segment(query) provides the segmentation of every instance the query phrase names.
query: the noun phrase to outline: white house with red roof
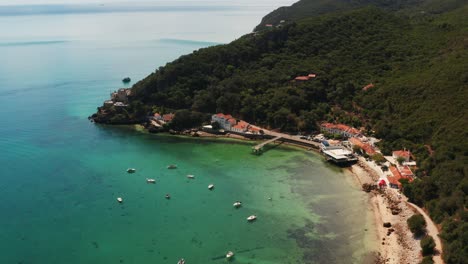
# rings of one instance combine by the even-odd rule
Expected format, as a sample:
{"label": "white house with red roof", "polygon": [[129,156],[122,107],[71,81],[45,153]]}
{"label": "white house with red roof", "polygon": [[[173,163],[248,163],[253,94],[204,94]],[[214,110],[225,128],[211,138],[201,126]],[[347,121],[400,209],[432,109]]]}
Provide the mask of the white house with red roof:
{"label": "white house with red roof", "polygon": [[237,132],[239,133],[243,133],[247,132],[250,126],[250,124],[242,120],[239,120],[239,122],[231,127],[231,131]]}
{"label": "white house with red roof", "polygon": [[346,137],[355,137],[359,135],[360,135],[360,131],[358,129],[348,126],[344,124],[323,123],[322,123],[320,127],[321,131],[323,132],[327,132],[333,134],[339,134]]}
{"label": "white house with red roof", "polygon": [[409,150],[397,150],[392,152],[392,156],[396,161],[399,158],[403,158],[405,162],[409,162],[411,155],[411,154]]}
{"label": "white house with red roof", "polygon": [[231,131],[232,127],[236,125],[237,124],[237,120],[235,119],[230,115],[226,115],[222,113],[220,113],[212,115],[212,122],[217,122],[223,130]]}

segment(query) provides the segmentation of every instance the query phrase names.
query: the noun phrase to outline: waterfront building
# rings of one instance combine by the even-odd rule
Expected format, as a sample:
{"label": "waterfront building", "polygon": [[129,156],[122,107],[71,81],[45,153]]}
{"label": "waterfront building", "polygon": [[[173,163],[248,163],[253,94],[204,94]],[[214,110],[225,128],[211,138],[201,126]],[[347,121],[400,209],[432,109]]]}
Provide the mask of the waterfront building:
{"label": "waterfront building", "polygon": [[233,126],[237,124],[237,121],[230,115],[226,115],[222,113],[219,113],[212,116],[212,121],[213,123],[216,122],[220,125],[221,128],[227,131],[231,131],[232,127]]}
{"label": "waterfront building", "polygon": [[360,138],[353,137],[349,139],[350,144],[353,146],[359,146],[366,154],[370,156],[376,154],[376,151],[374,147],[370,144],[360,139]]}
{"label": "waterfront building", "polygon": [[320,127],[320,128],[322,132],[326,132],[332,134],[338,134],[348,138],[352,137],[356,137],[360,135],[360,131],[358,129],[348,126],[344,124],[323,123],[322,123]]}

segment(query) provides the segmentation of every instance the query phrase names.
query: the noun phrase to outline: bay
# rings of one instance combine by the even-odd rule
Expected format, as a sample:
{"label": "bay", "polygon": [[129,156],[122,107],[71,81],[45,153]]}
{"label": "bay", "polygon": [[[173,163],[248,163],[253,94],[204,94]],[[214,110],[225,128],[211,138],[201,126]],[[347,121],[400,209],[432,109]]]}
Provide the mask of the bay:
{"label": "bay", "polygon": [[[0,16],[0,55],[3,61],[0,65],[0,149],[0,176],[0,249],[0,263],[174,263],[183,256],[189,263],[223,263],[227,250],[235,251],[235,263],[360,263],[364,255],[372,249],[363,230],[372,224],[366,212],[366,197],[348,174],[328,164],[317,154],[284,147],[273,149],[260,156],[251,155],[249,142],[183,138],[143,133],[131,127],[103,126],[92,124],[87,119],[112,91],[123,86],[121,79],[129,75],[135,82],[167,62],[199,48],[228,42],[250,31],[273,6],[197,9],[188,11],[179,9],[145,12],[93,12],[14,15]],[[249,224],[245,218],[252,214],[258,215],[258,221]],[[240,199],[245,206],[235,210],[231,203]],[[136,174],[126,174],[127,167],[137,168]],[[156,184],[146,184],[146,178],[156,178]],[[168,164],[178,164],[175,170],[165,169]],[[215,184],[215,190],[209,192],[207,184]],[[118,205],[116,197],[124,197],[124,203]],[[195,174],[195,180],[186,179],[186,174]],[[166,193],[171,193],[171,200],[163,198]]]}

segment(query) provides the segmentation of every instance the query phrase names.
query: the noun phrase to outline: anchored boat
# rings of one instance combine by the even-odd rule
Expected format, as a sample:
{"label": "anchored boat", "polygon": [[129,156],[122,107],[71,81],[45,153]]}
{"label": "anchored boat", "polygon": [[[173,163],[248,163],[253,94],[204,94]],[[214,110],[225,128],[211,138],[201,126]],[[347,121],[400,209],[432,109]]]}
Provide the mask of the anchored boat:
{"label": "anchored boat", "polygon": [[128,168],[127,171],[129,173],[135,173],[136,171],[136,169],[134,168]]}
{"label": "anchored boat", "polygon": [[232,205],[236,208],[238,208],[242,206],[242,203],[239,201],[237,201]]}
{"label": "anchored boat", "polygon": [[120,204],[121,203],[123,202],[123,199],[120,197],[118,197],[117,200]]}
{"label": "anchored boat", "polygon": [[187,178],[192,179],[196,178],[195,177],[194,175],[187,175]]}
{"label": "anchored boat", "polygon": [[215,189],[214,188],[214,186],[215,185],[212,184],[208,185],[208,189],[211,190]]}
{"label": "anchored boat", "polygon": [[226,255],[227,260],[228,259],[231,259],[234,255],[235,254],[231,251],[228,251]]}
{"label": "anchored boat", "polygon": [[251,222],[256,220],[257,219],[256,215],[252,215],[248,217],[247,220],[247,221]]}
{"label": "anchored boat", "polygon": [[169,165],[166,167],[169,169],[176,169],[177,167],[177,165],[173,164]]}
{"label": "anchored boat", "polygon": [[156,182],[155,179],[150,179],[148,178],[146,179],[147,183],[151,183],[154,184]]}

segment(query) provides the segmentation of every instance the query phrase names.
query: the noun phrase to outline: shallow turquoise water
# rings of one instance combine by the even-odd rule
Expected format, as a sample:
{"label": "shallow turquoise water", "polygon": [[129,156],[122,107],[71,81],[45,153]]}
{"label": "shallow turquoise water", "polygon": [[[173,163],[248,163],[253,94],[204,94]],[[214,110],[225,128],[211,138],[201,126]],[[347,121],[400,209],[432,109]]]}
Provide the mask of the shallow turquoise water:
{"label": "shallow turquoise water", "polygon": [[[220,38],[216,28],[205,27],[160,29],[150,33],[146,30],[164,22],[157,19],[123,37],[121,27],[112,28],[110,21],[131,20],[136,25],[150,18],[152,13],[124,14],[87,14],[73,15],[0,17],[0,55],[4,62],[0,66],[0,117],[2,121],[0,128],[1,167],[0,180],[0,263],[176,263],[182,256],[190,263],[225,263],[223,256],[229,249],[236,252],[235,263],[360,263],[362,255],[367,251],[363,229],[369,223],[365,214],[366,198],[345,174],[327,164],[316,154],[284,148],[275,148],[258,157],[250,153],[251,144],[232,141],[199,140],[141,133],[127,127],[107,127],[89,123],[87,118],[112,90],[121,87],[120,78],[128,75],[137,80],[165,62],[198,48],[225,41],[227,33]],[[206,20],[232,16],[221,27],[240,27],[237,21],[260,20],[257,12],[239,12],[237,8],[233,14],[225,10],[204,14]],[[256,223],[247,223],[246,217],[255,213],[259,217]],[[236,210],[231,205],[236,200],[242,200],[245,206]],[[145,178],[155,178],[158,182],[153,185],[145,183]],[[166,166],[173,163],[178,164],[178,170],[167,170]],[[124,172],[129,167],[137,168],[135,175]],[[23,34],[28,27],[36,29],[27,37]],[[206,188],[211,182],[217,186],[212,192]],[[195,174],[196,180],[187,180],[186,174]],[[117,204],[116,197],[124,197],[124,204]],[[195,16],[194,12],[176,14],[180,16]],[[163,199],[166,193],[171,193],[172,200]],[[158,14],[164,19],[175,14]],[[254,25],[245,24],[243,30]],[[98,29],[90,25],[102,25]]]}

